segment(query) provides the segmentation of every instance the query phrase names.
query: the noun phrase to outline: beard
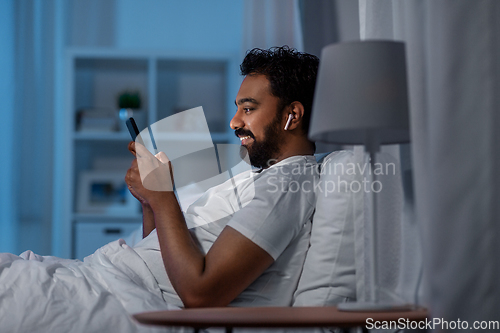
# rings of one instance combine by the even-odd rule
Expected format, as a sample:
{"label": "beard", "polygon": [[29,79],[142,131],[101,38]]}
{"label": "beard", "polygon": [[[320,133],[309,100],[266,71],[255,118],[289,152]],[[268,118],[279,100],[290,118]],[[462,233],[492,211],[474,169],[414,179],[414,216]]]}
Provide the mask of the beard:
{"label": "beard", "polygon": [[241,129],[236,130],[235,133],[238,136],[242,135],[244,136],[248,135],[254,140],[248,147],[244,146],[240,146],[240,155],[243,160],[247,153],[252,166],[263,169],[268,167],[275,163],[276,158],[280,152],[282,140],[282,136],[280,131],[281,121],[280,117],[281,113],[280,111],[275,118],[264,130],[264,139],[260,141],[256,140],[253,134],[249,131]]}

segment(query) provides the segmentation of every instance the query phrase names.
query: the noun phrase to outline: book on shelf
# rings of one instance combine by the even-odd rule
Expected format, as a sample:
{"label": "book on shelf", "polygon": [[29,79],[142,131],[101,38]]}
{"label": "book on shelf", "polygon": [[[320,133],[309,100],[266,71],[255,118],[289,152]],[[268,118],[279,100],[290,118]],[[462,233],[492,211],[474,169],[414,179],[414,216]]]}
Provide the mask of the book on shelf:
{"label": "book on shelf", "polygon": [[77,131],[82,132],[113,132],[117,130],[117,119],[118,119],[116,110],[109,108],[82,108],[77,111],[76,123],[76,127]]}

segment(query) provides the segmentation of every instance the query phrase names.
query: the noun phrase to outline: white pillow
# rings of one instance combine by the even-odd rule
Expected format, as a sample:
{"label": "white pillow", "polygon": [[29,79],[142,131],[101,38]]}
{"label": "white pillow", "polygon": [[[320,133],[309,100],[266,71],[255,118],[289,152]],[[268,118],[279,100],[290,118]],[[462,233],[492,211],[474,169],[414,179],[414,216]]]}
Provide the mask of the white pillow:
{"label": "white pillow", "polygon": [[363,198],[362,189],[358,191],[358,184],[352,184],[359,181],[352,168],[356,166],[353,151],[339,151],[329,154],[321,165],[320,185],[316,191],[316,210],[314,214],[310,244],[299,283],[295,293],[293,306],[321,306],[332,305],[356,299],[354,228],[355,218],[362,218],[363,204]]}

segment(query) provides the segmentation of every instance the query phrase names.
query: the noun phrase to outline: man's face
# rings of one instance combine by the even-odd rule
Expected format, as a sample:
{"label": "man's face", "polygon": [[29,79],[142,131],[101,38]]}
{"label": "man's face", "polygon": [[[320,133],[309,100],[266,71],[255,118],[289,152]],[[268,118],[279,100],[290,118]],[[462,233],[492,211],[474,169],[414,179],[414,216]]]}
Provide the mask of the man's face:
{"label": "man's face", "polygon": [[269,161],[278,158],[282,144],[281,117],[281,110],[277,111],[280,105],[280,100],[271,94],[270,84],[267,78],[263,75],[249,75],[243,80],[236,98],[237,111],[230,124],[231,128],[235,130],[235,134],[240,138],[242,146],[248,150],[250,161],[253,166],[260,168],[265,168],[271,165]]}

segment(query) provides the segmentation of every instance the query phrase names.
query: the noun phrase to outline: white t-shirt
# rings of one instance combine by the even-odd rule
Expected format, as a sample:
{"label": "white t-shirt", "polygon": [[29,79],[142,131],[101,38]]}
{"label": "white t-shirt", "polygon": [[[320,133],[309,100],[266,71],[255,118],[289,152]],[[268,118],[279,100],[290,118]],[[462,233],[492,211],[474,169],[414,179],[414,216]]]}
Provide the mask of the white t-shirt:
{"label": "white t-shirt", "polygon": [[[298,282],[309,244],[311,221],[315,204],[315,196],[312,185],[317,182],[316,161],[314,156],[292,156],[260,172],[249,171],[244,172],[221,184],[210,189],[189,207],[183,216],[190,225],[198,225],[190,230],[199,241],[203,250],[206,254],[226,225],[232,227],[271,255],[275,261],[267,270],[232,302],[231,306],[291,306],[292,298]],[[184,306],[168,279],[162,260],[156,230],[133,247],[146,263],[157,280],[166,302],[179,306]]]}

